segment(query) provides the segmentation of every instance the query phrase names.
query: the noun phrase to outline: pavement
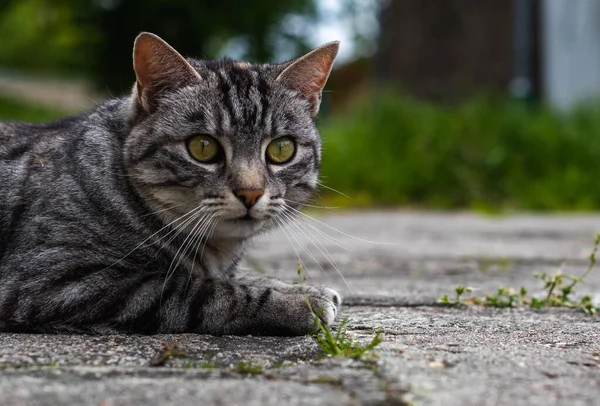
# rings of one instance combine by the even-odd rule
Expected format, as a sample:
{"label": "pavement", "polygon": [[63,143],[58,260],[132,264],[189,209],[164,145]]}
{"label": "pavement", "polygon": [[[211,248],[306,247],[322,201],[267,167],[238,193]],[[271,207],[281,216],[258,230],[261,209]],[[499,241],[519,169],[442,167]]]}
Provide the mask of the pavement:
{"label": "pavement", "polygon": [[[344,296],[342,315],[348,317],[348,335],[366,345],[379,330],[384,338],[372,356],[357,360],[337,357],[324,357],[312,337],[216,337],[200,335],[101,336],[0,334],[0,404],[13,405],[440,405],[600,405],[600,316],[589,316],[579,310],[559,307],[536,310],[525,307],[504,309],[474,305],[442,306],[437,302],[443,294],[452,295],[457,285],[472,286],[477,296],[494,293],[500,287],[528,288],[529,295],[543,296],[543,285],[533,274],[562,272],[580,274],[586,269],[595,235],[600,231],[600,215],[516,215],[487,218],[467,213],[385,212],[358,212],[326,215],[311,213],[306,222],[255,241],[243,267],[249,272],[267,273],[288,280],[297,280],[296,265],[300,255],[309,283],[325,284],[337,288]],[[588,294],[600,303],[600,267],[576,287],[575,298]],[[175,356],[161,357],[165,344]]]}

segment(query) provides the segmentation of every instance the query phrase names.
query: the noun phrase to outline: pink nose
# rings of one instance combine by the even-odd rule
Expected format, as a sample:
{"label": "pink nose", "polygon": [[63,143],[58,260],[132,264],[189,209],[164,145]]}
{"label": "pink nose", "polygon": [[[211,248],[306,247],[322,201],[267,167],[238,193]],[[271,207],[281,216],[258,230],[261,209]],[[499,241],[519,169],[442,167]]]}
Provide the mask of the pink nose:
{"label": "pink nose", "polygon": [[239,190],[235,191],[235,194],[242,203],[249,209],[253,206],[264,193],[264,189],[252,189],[250,190]]}

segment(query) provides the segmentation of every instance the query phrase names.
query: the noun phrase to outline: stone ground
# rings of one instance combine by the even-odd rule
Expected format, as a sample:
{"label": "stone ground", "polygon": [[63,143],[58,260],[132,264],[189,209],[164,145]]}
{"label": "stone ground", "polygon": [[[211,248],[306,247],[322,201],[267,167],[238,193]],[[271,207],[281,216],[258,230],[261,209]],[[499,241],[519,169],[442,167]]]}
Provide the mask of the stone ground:
{"label": "stone ground", "polygon": [[[446,307],[436,303],[442,294],[451,294],[457,285],[474,286],[478,296],[493,292],[499,287],[527,287],[533,295],[543,295],[543,285],[533,276],[533,272],[584,272],[595,234],[600,232],[600,216],[541,216],[525,215],[488,218],[465,214],[377,212],[318,217],[317,231],[309,226],[287,229],[264,239],[251,251],[246,266],[257,272],[265,272],[289,280],[296,278],[297,257],[288,236],[304,261],[311,282],[333,285],[345,295],[343,314],[349,317],[349,333],[357,340],[368,343],[378,329],[383,331],[383,342],[377,349],[379,359],[354,360],[341,358],[319,359],[320,351],[311,337],[285,338],[261,337],[216,337],[197,335],[125,336],[28,335],[0,334],[0,403],[10,405],[276,405],[556,405],[600,405],[600,318],[572,309],[502,309],[473,306]],[[600,268],[576,289],[578,294],[590,294],[600,302]],[[152,366],[164,343],[178,343],[182,356],[167,360],[163,366]],[[320,238],[318,248],[308,245],[308,229]],[[345,282],[326,258],[332,258],[345,277]]]}

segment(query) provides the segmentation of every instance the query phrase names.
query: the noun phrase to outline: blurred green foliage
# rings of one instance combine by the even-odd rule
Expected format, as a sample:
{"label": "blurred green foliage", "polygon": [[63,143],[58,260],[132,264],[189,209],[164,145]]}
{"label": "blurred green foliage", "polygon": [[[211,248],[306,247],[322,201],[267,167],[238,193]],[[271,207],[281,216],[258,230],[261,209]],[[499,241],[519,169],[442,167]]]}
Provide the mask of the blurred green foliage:
{"label": "blurred green foliage", "polygon": [[64,116],[67,114],[61,111],[38,105],[22,101],[18,101],[8,97],[0,95],[0,121],[12,121],[35,122],[47,122]]}
{"label": "blurred green foliage", "polygon": [[[0,65],[21,70],[52,71],[67,73],[82,71],[92,77],[97,85],[114,93],[128,92],[134,80],[131,58],[133,40],[140,31],[149,31],[157,33],[184,55],[213,59],[232,40],[236,41],[244,56],[259,61],[271,59],[276,49],[287,48],[297,55],[309,48],[306,42],[307,31],[298,32],[299,20],[307,21],[317,16],[316,0],[291,0],[281,1],[259,0],[14,0],[1,0],[0,8]],[[302,16],[296,23],[290,22],[293,16]]]}
{"label": "blurred green foliage", "polygon": [[459,106],[442,107],[410,100],[392,92],[373,96],[352,110],[329,120],[321,126],[324,143],[322,180],[325,185],[335,188],[351,196],[351,200],[327,190],[322,191],[323,200],[336,205],[404,205],[442,209],[471,208],[487,211],[518,209],[535,210],[590,210],[600,208],[600,105],[588,106],[562,115],[544,107],[535,107],[512,101],[499,102],[484,98],[475,99]]}
{"label": "blurred green foliage", "polygon": [[3,0],[0,4],[0,56],[0,65],[30,72],[46,72],[71,71],[84,68],[85,64],[83,49],[84,40],[88,34],[86,28],[75,24],[74,10],[66,4],[59,3],[53,4],[46,0]]}

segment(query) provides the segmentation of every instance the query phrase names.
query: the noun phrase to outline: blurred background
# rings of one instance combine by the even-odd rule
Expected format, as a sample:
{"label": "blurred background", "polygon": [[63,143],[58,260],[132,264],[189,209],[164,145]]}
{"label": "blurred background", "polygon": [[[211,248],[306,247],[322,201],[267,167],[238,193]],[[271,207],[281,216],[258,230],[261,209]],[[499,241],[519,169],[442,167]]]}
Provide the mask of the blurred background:
{"label": "blurred background", "polygon": [[346,207],[392,207],[499,212],[522,210],[551,211],[588,211],[600,209],[600,0],[111,0],[0,0],[0,120],[43,121],[83,111],[109,97],[127,93],[134,81],[131,60],[132,40],[142,29],[160,35],[184,55],[205,58],[229,57],[254,61],[284,61],[334,38],[343,41],[340,56],[327,86],[319,123],[324,140],[323,187],[318,197],[322,204]]}

